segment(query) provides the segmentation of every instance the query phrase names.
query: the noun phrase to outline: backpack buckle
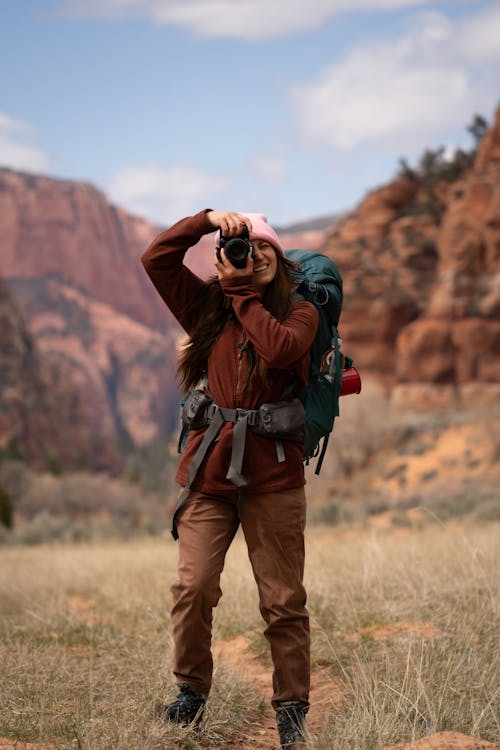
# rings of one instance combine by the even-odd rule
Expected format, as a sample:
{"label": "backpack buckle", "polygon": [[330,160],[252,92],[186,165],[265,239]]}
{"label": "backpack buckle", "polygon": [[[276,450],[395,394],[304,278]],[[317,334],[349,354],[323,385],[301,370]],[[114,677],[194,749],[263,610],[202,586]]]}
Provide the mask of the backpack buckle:
{"label": "backpack buckle", "polygon": [[206,408],[205,415],[207,420],[210,421],[214,418],[217,408],[218,408],[216,404],[212,402]]}
{"label": "backpack buckle", "polygon": [[255,410],[248,410],[240,408],[236,408],[235,412],[236,420],[237,421],[242,418],[246,416],[248,425],[252,427],[255,426],[258,412]]}

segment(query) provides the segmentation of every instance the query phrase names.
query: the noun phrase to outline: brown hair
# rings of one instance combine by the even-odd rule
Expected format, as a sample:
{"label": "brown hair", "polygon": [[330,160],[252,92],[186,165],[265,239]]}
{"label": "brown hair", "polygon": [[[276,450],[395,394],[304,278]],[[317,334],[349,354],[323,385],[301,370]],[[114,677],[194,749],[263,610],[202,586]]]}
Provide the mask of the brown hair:
{"label": "brown hair", "polygon": [[[217,277],[213,277],[205,282],[205,294],[200,294],[193,302],[193,316],[197,321],[186,345],[181,352],[178,361],[177,373],[182,389],[186,392],[195,387],[206,373],[209,355],[231,312],[231,307],[227,302]],[[296,284],[294,272],[297,266],[277,251],[277,270],[274,278],[265,288],[262,300],[264,307],[281,323],[288,315],[291,305],[291,293]],[[267,378],[267,365],[254,349],[256,364],[252,377],[258,377],[265,382]]]}

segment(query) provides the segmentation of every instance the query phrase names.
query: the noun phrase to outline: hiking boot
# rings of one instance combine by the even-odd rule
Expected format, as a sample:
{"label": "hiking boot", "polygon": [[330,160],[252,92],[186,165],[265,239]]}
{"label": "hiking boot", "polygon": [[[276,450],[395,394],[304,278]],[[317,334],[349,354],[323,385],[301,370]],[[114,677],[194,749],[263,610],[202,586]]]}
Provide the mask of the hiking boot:
{"label": "hiking boot", "polygon": [[196,727],[199,725],[203,717],[206,695],[203,693],[192,691],[186,683],[179,685],[180,691],[174,700],[168,704],[158,704],[155,708],[155,713],[158,718],[176,723],[182,726],[188,726],[194,722]]}
{"label": "hiking boot", "polygon": [[306,737],[305,718],[306,710],[301,702],[290,701],[280,703],[276,711],[277,724],[281,747],[290,750],[299,750],[304,748],[306,743]]}

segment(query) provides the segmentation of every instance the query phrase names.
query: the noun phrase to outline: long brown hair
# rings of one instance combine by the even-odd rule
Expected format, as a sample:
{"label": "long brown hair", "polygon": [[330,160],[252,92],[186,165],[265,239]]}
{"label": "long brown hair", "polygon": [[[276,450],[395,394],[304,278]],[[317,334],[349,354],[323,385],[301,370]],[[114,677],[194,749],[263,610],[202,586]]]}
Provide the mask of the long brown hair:
{"label": "long brown hair", "polygon": [[[226,322],[231,314],[231,308],[228,304],[217,277],[212,277],[205,282],[206,291],[193,301],[193,316],[197,321],[186,345],[181,352],[178,361],[177,373],[182,389],[186,392],[195,387],[206,373],[209,355]],[[281,323],[288,315],[291,305],[291,294],[296,284],[294,273],[297,266],[280,253],[276,252],[278,262],[275,277],[265,288],[262,300],[264,307]],[[254,349],[256,364],[252,377],[258,377],[265,382],[267,378],[267,365]]]}

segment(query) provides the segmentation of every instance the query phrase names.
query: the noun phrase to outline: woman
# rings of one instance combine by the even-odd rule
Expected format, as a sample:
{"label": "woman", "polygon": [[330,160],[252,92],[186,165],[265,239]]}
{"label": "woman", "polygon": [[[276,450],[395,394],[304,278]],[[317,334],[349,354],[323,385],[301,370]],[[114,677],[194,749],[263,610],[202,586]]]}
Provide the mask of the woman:
{"label": "woman", "polygon": [[[178,374],[186,392],[203,382],[215,405],[211,411],[220,421],[189,430],[176,478],[183,489],[174,520],[174,536],[179,538],[179,578],[172,588],[174,604],[171,614],[174,640],[174,673],[180,690],[175,700],[156,709],[161,717],[186,725],[201,719],[212,678],[211,632],[212,612],[221,595],[219,582],[227,550],[241,522],[259,592],[260,605],[273,660],[273,700],[282,747],[292,748],[304,744],[310,675],[309,648],[309,624],[303,580],[306,502],[304,489],[303,446],[294,439],[275,439],[258,433],[252,421],[260,406],[293,398],[306,387],[309,367],[309,352],[319,322],[315,307],[294,294],[293,265],[286,259],[278,236],[262,215],[206,210],[178,222],[154,240],[141,259],[159,294],[190,337],[180,356]],[[234,238],[247,228],[252,249],[243,268],[235,268],[221,247],[213,257],[217,276],[205,283],[183,264],[184,254],[204,235],[218,229],[217,237]]]}

